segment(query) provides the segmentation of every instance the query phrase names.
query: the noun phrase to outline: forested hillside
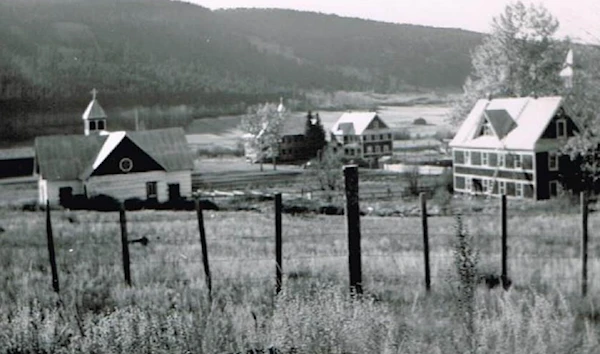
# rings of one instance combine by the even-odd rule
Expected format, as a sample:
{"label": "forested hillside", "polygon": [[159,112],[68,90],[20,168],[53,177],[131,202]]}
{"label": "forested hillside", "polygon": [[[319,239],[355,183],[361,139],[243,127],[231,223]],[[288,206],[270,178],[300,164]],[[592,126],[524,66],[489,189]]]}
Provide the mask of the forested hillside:
{"label": "forested hillside", "polygon": [[372,90],[380,92],[395,92],[413,88],[460,87],[470,69],[469,51],[482,40],[480,34],[465,31],[383,23],[312,13],[282,10],[239,10],[213,11],[196,5],[166,0],[13,0],[0,2],[0,104],[3,112],[9,109],[48,111],[79,109],[88,101],[91,87],[99,88],[104,101],[111,105],[128,106],[135,104],[228,104],[243,100],[250,102],[279,94],[313,89],[336,90]]}

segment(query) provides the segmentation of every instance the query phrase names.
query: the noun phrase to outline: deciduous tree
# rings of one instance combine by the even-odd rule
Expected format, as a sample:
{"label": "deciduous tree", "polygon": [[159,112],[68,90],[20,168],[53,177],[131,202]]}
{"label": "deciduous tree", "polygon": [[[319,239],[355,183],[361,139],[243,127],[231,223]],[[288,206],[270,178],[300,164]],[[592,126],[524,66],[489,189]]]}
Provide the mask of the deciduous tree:
{"label": "deciduous tree", "polygon": [[524,5],[521,1],[507,6],[503,13],[493,19],[491,32],[471,54],[473,69],[464,86],[464,94],[455,102],[450,118],[455,124],[464,120],[476,101],[490,94],[504,97],[529,95],[533,92],[539,95],[557,94],[562,86],[559,74],[569,45],[567,41],[560,41],[554,37],[559,26],[558,22],[547,9],[540,5]]}
{"label": "deciduous tree", "polygon": [[248,147],[256,153],[256,158],[260,163],[261,172],[263,169],[263,161],[271,156],[274,162],[278,154],[278,148],[281,132],[282,123],[286,116],[286,112],[278,112],[277,105],[270,103],[265,104],[249,108],[247,114],[243,116],[240,126],[241,130],[246,133],[245,137]]}

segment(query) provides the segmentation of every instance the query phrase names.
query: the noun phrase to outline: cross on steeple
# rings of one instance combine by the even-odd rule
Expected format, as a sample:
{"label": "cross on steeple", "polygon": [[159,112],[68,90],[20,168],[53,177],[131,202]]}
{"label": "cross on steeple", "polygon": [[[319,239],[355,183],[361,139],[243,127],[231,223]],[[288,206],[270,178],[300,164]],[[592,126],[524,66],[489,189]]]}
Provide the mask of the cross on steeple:
{"label": "cross on steeple", "polygon": [[91,91],[92,97],[93,95],[93,100],[95,100],[96,99],[97,91],[98,93],[97,89],[93,88]]}

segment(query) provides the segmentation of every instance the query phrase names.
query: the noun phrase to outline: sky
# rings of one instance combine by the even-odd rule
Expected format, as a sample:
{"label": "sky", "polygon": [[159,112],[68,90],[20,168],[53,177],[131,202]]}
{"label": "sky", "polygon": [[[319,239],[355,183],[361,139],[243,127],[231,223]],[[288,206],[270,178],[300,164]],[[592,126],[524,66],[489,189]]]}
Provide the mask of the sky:
{"label": "sky", "polygon": [[[243,8],[283,8],[326,13],[349,17],[356,17],[395,23],[406,23],[442,27],[460,28],[480,32],[488,32],[493,17],[501,13],[506,5],[512,2],[508,0],[352,0],[187,0],[212,9],[245,7]],[[600,44],[600,0],[523,0],[524,3],[542,4],[560,21],[559,37],[569,36],[577,41],[588,43]]]}

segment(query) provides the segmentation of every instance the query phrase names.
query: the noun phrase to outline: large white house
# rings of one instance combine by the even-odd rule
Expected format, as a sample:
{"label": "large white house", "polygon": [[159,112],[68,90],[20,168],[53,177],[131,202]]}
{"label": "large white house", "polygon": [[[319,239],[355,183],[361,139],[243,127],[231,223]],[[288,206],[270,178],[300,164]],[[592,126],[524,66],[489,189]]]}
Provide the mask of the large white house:
{"label": "large white house", "polygon": [[46,201],[56,204],[74,195],[83,195],[87,197],[106,195],[122,201],[132,198],[162,202],[192,196],[191,174],[193,167],[193,157],[188,147],[183,129],[179,128],[128,132],[123,131],[107,132],[106,117],[95,96],[83,115],[85,135],[60,135],[39,137],[35,139],[35,167],[38,175],[39,203],[44,205]]}
{"label": "large white house", "polygon": [[342,156],[349,159],[374,159],[393,154],[393,136],[392,131],[376,112],[346,112],[336,122],[331,129],[332,137],[340,146]]}
{"label": "large white house", "polygon": [[576,168],[569,157],[560,153],[561,146],[580,129],[564,105],[564,99],[560,96],[530,97],[481,99],[477,101],[450,144],[453,154],[454,191],[472,194],[482,194],[494,196],[505,195],[514,197],[536,199],[546,199],[558,195],[561,182],[569,172]]}

